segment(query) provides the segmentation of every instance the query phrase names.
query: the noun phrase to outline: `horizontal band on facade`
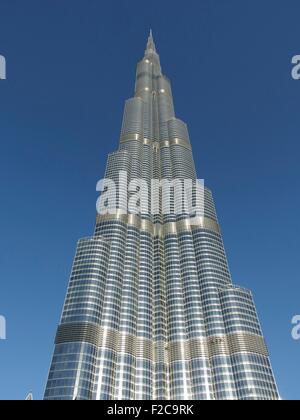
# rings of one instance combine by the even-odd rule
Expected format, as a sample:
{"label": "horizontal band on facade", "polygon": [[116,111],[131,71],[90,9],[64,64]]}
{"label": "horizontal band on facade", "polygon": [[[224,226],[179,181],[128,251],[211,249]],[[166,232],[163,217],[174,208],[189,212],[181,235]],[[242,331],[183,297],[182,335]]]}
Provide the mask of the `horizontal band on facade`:
{"label": "horizontal band on facade", "polygon": [[256,353],[268,357],[268,351],[263,337],[258,335],[240,332],[219,336],[166,343],[164,342],[157,342],[130,334],[108,329],[89,323],[81,323],[73,324],[61,324],[58,329],[56,337],[55,344],[59,344],[75,342],[82,342],[91,344],[99,348],[107,349],[119,353],[128,354],[136,358],[140,358],[155,362],[171,363],[181,360],[191,360],[201,358],[208,358],[221,355],[229,355],[237,353]]}
{"label": "horizontal band on facade", "polygon": [[167,140],[160,142],[160,148],[169,147],[173,145],[178,145],[186,148],[190,150],[191,150],[191,146],[189,142],[187,140],[179,138],[174,138],[170,140]]}
{"label": "horizontal band on facade", "polygon": [[210,218],[206,217],[197,217],[184,219],[176,222],[168,222],[164,224],[154,223],[148,220],[142,219],[138,215],[132,214],[125,214],[119,211],[118,210],[115,214],[97,215],[97,224],[102,222],[109,221],[120,221],[128,225],[147,232],[154,236],[163,237],[170,234],[176,234],[184,232],[190,232],[199,228],[211,231],[215,233],[220,234],[220,229],[218,223],[214,220]]}
{"label": "horizontal band on facade", "polygon": [[134,134],[123,134],[120,139],[120,143],[122,144],[127,142],[136,141],[141,141],[143,145],[151,145],[151,143],[153,147],[155,147],[159,146],[161,148],[165,148],[169,147],[173,145],[178,145],[186,148],[190,150],[191,150],[191,146],[189,142],[185,139],[179,138],[173,138],[169,140],[165,140],[160,142],[151,140],[152,139],[145,138],[141,135],[137,133],[132,133]]}

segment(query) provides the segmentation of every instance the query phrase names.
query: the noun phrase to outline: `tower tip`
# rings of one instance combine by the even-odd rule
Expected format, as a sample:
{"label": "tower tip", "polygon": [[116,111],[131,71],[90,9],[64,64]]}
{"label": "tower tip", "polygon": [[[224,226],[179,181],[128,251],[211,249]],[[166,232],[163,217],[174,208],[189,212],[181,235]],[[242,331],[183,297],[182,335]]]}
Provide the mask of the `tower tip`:
{"label": "tower tip", "polygon": [[147,48],[148,50],[151,49],[155,51],[155,45],[154,41],[153,36],[152,28],[150,28],[148,40],[147,44]]}

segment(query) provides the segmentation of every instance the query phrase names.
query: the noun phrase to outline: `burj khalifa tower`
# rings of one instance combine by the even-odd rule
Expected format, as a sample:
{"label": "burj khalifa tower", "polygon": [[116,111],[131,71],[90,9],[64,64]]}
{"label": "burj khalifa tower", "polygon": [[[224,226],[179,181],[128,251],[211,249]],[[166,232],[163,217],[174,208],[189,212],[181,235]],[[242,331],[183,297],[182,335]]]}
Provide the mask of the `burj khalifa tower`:
{"label": "burj khalifa tower", "polygon": [[[220,228],[211,191],[205,186],[203,215],[192,219],[187,212],[165,213],[161,202],[163,194],[158,195],[158,212],[152,213],[153,197],[148,197],[149,210],[131,213],[126,210],[128,196],[125,188],[118,189],[115,212],[97,213],[94,235],[78,241],[63,311],[56,335],[54,352],[44,398],[50,400],[275,400],[279,397],[267,350],[251,292],[233,284],[229,270]],[[118,184],[121,172],[127,175],[127,183],[134,179],[140,179],[150,186],[152,180],[171,180],[197,179],[187,125],[175,116],[171,86],[168,78],[163,74],[153,38],[150,32],[144,56],[137,64],[134,96],[126,101],[118,149],[108,156],[105,178]]]}

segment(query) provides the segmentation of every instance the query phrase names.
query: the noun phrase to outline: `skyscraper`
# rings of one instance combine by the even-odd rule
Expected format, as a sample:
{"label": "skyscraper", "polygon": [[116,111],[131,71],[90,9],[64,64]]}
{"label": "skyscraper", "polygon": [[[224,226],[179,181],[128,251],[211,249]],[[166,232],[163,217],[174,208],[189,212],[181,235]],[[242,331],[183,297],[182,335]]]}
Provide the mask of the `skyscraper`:
{"label": "skyscraper", "polygon": [[[126,189],[130,180],[141,179],[149,186],[152,180],[197,179],[187,125],[175,116],[170,82],[162,73],[152,34],[150,32],[144,57],[137,65],[134,97],[126,101],[118,151],[109,155],[105,177],[120,187],[120,172],[126,173],[128,179],[117,194],[116,211],[106,214],[98,213],[94,236],[79,240],[62,315],[55,342],[55,348],[44,399],[208,399],[278,399],[278,394],[265,342],[261,330],[251,292],[232,283],[212,195],[208,188],[204,188],[204,214],[192,220],[190,213],[164,213],[162,203],[163,193],[159,193],[158,205],[159,211],[154,213],[149,208],[134,214],[128,212]],[[146,196],[149,207],[153,206],[153,197]]]}

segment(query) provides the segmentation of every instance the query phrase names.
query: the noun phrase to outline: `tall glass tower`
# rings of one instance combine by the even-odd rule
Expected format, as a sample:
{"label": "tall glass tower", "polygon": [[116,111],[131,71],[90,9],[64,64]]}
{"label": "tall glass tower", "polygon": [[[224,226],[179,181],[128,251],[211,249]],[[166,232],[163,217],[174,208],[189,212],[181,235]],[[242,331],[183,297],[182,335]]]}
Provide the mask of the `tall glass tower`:
{"label": "tall glass tower", "polygon": [[[189,213],[166,214],[162,211],[161,194],[157,204],[160,211],[154,214],[149,210],[134,214],[126,212],[126,184],[117,195],[117,210],[113,213],[97,214],[94,236],[79,240],[62,315],[56,336],[54,353],[45,393],[45,400],[70,399],[96,400],[107,399],[141,400],[192,399],[214,400],[219,399],[279,399],[266,346],[250,291],[232,284],[212,195],[209,189],[204,188],[204,214],[191,222]],[[137,66],[134,97],[126,101],[118,151],[109,155],[105,177],[118,183],[120,171],[127,174],[128,180],[140,179],[149,184],[152,180],[197,179],[187,125],[175,116],[170,81],[163,75],[151,32],[144,56]],[[151,197],[148,204],[153,205]]]}

